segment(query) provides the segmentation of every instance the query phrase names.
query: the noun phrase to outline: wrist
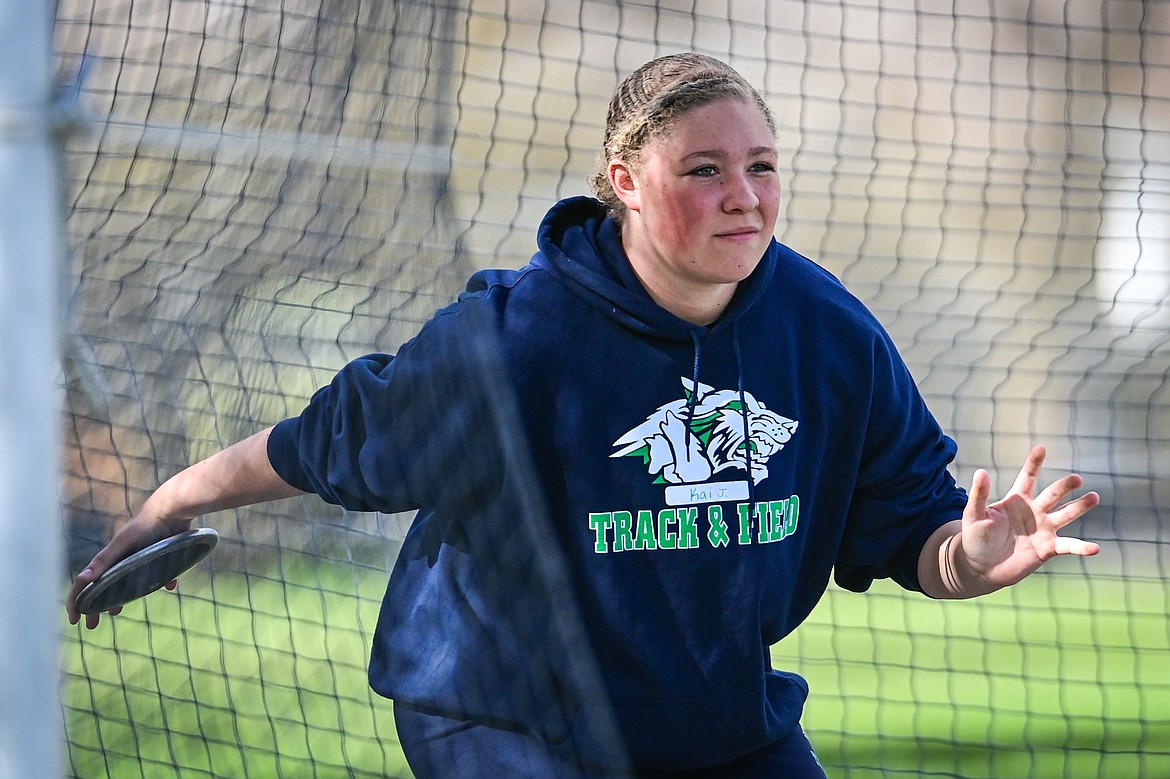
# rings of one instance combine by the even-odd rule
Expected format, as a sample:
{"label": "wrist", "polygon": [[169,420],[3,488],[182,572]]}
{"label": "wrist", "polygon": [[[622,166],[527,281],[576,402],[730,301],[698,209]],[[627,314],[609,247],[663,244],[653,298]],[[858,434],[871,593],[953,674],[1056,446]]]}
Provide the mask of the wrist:
{"label": "wrist", "polygon": [[172,477],[147,498],[138,511],[138,516],[151,519],[162,525],[172,534],[186,530],[198,514],[185,507],[180,495],[176,477]]}
{"label": "wrist", "polygon": [[996,591],[999,587],[990,582],[982,573],[975,569],[964,549],[962,531],[953,534],[944,539],[939,551],[939,566],[943,587],[947,593],[946,597],[960,599],[976,597]]}
{"label": "wrist", "polygon": [[918,570],[920,587],[924,594],[936,599],[964,599],[988,593],[998,588],[989,585],[985,578],[972,566],[962,544],[962,521],[957,519],[940,526],[929,538],[920,553]]}

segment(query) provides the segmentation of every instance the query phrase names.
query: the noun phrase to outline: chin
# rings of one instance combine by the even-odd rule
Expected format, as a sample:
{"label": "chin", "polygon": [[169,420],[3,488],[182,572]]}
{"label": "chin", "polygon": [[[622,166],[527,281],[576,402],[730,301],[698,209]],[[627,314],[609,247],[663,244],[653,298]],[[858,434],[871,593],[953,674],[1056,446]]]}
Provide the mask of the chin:
{"label": "chin", "polygon": [[733,282],[737,283],[747,279],[753,273],[760,263],[762,256],[762,252],[761,255],[755,256],[753,260],[736,263],[734,268],[729,268],[727,282]]}

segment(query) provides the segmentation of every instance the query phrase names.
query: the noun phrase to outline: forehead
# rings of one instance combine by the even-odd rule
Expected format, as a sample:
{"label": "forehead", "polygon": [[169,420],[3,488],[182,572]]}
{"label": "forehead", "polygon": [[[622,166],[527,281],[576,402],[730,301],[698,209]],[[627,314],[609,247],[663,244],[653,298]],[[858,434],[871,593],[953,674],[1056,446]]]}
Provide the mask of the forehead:
{"label": "forehead", "polygon": [[754,101],[738,98],[721,98],[692,108],[674,117],[655,134],[648,147],[668,152],[689,153],[700,147],[718,150],[747,146],[753,148],[775,148],[774,134],[762,110]]}

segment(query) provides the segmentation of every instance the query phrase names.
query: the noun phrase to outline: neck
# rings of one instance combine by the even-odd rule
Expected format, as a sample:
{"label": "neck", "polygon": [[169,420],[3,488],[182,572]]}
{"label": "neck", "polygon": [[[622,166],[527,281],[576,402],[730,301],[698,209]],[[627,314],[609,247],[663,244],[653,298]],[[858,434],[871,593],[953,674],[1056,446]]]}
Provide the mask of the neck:
{"label": "neck", "polygon": [[688,281],[665,269],[662,263],[649,254],[644,254],[631,244],[628,231],[622,231],[622,243],[635,275],[654,302],[679,318],[696,325],[708,326],[714,323],[727,308],[738,286],[738,282],[719,283],[713,282]]}
{"label": "neck", "polygon": [[729,304],[736,290],[737,284],[720,285],[716,288],[705,287],[688,291],[665,285],[656,285],[641,274],[635,266],[635,272],[650,296],[657,304],[681,319],[696,325],[708,326],[714,323],[722,314]]}

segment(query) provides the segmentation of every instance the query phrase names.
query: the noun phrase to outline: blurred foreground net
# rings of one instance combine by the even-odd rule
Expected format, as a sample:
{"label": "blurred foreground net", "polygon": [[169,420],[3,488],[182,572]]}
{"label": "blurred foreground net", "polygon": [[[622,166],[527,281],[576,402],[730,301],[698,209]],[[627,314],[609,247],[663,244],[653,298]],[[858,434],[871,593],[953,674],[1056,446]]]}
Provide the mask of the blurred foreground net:
{"label": "blurred foreground net", "polygon": [[[1170,655],[1168,651],[1170,456],[1170,5],[1136,0],[972,3],[768,1],[679,3],[505,0],[467,2],[58,2],[56,45],[62,87],[86,120],[67,146],[69,332],[64,348],[64,491],[70,572],[76,571],[161,480],[198,458],[293,413],[348,360],[372,350],[392,352],[480,266],[523,264],[544,209],[558,197],[586,192],[610,91],[629,70],[657,55],[692,48],[727,59],[763,90],[780,117],[785,200],[780,238],[838,274],[890,328],[941,423],[960,443],[957,478],[988,466],[998,490],[1007,487],[1032,442],[1049,444],[1051,472],[1079,470],[1105,500],[1078,532],[1103,543],[1104,555],[1089,562],[1061,561],[1020,588],[971,603],[940,605],[881,586],[864,597],[831,590],[810,622],[774,649],[777,665],[806,674],[813,688],[804,724],[832,776],[1139,776],[1170,760]],[[154,595],[92,635],[65,630],[62,697],[71,772],[78,776],[407,776],[387,703],[367,691],[364,665],[385,577],[410,517],[347,514],[307,499],[207,518],[225,537],[211,562],[183,582],[180,596]]]}

